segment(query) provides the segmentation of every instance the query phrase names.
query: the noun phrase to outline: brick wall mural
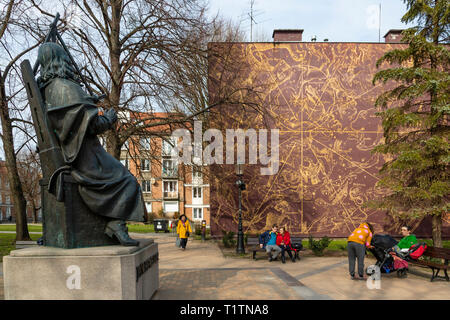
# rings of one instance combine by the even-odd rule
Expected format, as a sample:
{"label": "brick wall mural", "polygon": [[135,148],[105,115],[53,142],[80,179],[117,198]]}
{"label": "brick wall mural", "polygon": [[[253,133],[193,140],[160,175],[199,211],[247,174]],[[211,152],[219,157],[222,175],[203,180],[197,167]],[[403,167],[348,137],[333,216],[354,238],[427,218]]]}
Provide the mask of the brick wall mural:
{"label": "brick wall mural", "polygon": [[[384,89],[379,85],[372,85],[372,77],[376,71],[375,62],[385,52],[401,45],[397,44],[373,43],[253,43],[226,44],[216,43],[211,45],[212,51],[220,52],[233,46],[235,62],[230,70],[220,67],[220,58],[211,59],[209,86],[211,101],[216,100],[221,87],[219,79],[233,79],[234,84],[254,84],[260,100],[264,105],[263,109],[254,111],[224,104],[214,117],[211,126],[220,128],[267,129],[279,128],[279,171],[274,175],[260,175],[260,164],[245,166],[244,180],[248,187],[243,193],[243,218],[244,232],[259,233],[270,228],[273,223],[286,226],[291,233],[302,235],[345,237],[364,220],[374,224],[376,232],[398,234],[402,222],[390,219],[385,213],[363,206],[367,201],[380,196],[380,190],[375,189],[378,171],[385,160],[382,156],[371,154],[371,149],[384,138],[380,120],[375,115],[374,101]],[[234,165],[211,165],[211,226],[213,234],[220,235],[222,230],[237,230],[238,212],[238,198]],[[410,221],[417,235],[431,235],[430,221]],[[444,234],[450,235],[450,223],[448,215],[444,223]]]}

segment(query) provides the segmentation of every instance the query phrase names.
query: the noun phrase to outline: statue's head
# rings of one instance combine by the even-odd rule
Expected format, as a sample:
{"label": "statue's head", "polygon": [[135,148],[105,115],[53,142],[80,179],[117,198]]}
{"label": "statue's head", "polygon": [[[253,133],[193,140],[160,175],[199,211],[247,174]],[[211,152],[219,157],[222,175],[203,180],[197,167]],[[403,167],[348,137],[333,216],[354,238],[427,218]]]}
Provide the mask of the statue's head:
{"label": "statue's head", "polygon": [[57,77],[75,80],[75,81],[79,82],[72,65],[70,59],[68,55],[62,47],[56,43],[50,42],[46,42],[39,47],[38,54],[38,61],[40,65],[40,82],[46,82],[51,79]]}

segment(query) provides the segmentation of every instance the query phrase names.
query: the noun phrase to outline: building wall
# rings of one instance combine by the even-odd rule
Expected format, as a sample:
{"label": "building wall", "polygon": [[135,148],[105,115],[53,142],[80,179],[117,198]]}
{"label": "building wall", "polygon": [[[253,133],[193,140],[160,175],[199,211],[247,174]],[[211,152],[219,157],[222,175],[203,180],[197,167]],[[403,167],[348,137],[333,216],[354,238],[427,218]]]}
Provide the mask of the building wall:
{"label": "building wall", "polygon": [[[232,44],[238,61],[233,61],[235,65],[241,65],[241,83],[266,83],[259,100],[264,102],[271,129],[279,129],[280,163],[279,171],[275,175],[264,176],[259,173],[260,165],[246,165],[244,176],[247,188],[243,193],[243,223],[245,232],[258,233],[271,228],[271,224],[285,225],[291,233],[303,235],[346,237],[364,220],[374,224],[376,232],[400,233],[400,221],[390,221],[384,212],[364,207],[366,201],[379,197],[382,193],[374,186],[379,179],[377,174],[385,160],[380,154],[371,154],[371,150],[383,140],[383,131],[374,106],[376,97],[386,89],[379,85],[373,86],[372,79],[377,70],[374,63],[386,52],[404,45],[385,43],[241,43],[236,44],[214,43],[209,47],[225,53]],[[213,234],[221,235],[221,230],[237,230],[238,216],[238,198],[233,165],[211,165],[211,229]],[[241,109],[231,106],[221,106],[223,117],[220,124],[228,128],[261,128],[264,120],[260,114],[243,113]],[[219,77],[231,79],[222,73],[221,60],[210,61],[210,96],[214,98],[218,93]],[[410,220],[417,235],[430,236],[429,221]],[[446,216],[443,227],[444,235],[450,235],[450,215]]]}
{"label": "building wall", "polygon": [[[16,219],[15,214],[13,203],[13,199],[11,195],[11,192],[9,184],[7,169],[5,161],[0,161],[0,223],[14,223]],[[33,213],[33,209],[31,205],[27,204],[27,218],[28,222],[34,221]],[[42,217],[40,211],[37,215],[37,220],[38,222],[42,221]],[[11,220],[8,218],[11,217]]]}
{"label": "building wall", "polygon": [[[207,181],[207,171],[204,166],[203,181],[192,180],[192,166],[181,164],[177,164],[177,174],[171,174],[171,170],[163,170],[163,164],[164,160],[172,161],[172,156],[163,152],[163,139],[154,135],[149,134],[147,138],[151,141],[148,148],[142,148],[137,145],[139,138],[135,137],[130,140],[128,149],[124,147],[121,153],[121,162],[128,158],[128,169],[137,179],[141,185],[143,180],[150,181],[151,187],[151,192],[143,192],[144,200],[147,204],[148,209],[151,202],[151,211],[156,218],[160,217],[171,218],[176,214],[178,215],[185,214],[192,221],[200,223],[204,219],[209,227],[210,222],[209,205],[209,185]],[[192,190],[195,187],[201,187],[203,198],[201,203],[193,203]],[[164,192],[165,183],[176,183],[178,193]],[[140,159],[150,159],[150,171],[142,171],[139,163]],[[194,207],[202,210],[203,216],[194,217]],[[168,211],[164,209],[169,206],[177,203],[177,209]]]}

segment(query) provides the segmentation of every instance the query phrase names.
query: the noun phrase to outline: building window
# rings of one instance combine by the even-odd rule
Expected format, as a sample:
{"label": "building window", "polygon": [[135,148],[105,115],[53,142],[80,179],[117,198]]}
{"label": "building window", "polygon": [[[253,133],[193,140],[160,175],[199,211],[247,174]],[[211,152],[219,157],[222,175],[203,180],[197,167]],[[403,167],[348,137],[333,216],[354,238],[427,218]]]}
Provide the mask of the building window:
{"label": "building window", "polygon": [[143,150],[150,150],[150,139],[148,138],[140,138],[140,149]]}
{"label": "building window", "polygon": [[193,198],[197,198],[198,199],[202,198],[202,188],[200,187],[193,187]]}
{"label": "building window", "polygon": [[203,220],[203,208],[193,208],[193,219],[196,220]]}
{"label": "building window", "polygon": [[7,205],[11,204],[10,197],[11,196],[6,196],[6,204],[9,204]]}
{"label": "building window", "polygon": [[164,198],[177,198],[178,196],[178,182],[176,181],[163,181],[163,194]]}
{"label": "building window", "polygon": [[141,171],[150,171],[150,160],[148,159],[141,159]]}
{"label": "building window", "polygon": [[122,150],[128,150],[129,145],[129,141],[127,140],[122,144],[121,149]]}
{"label": "building window", "polygon": [[179,212],[179,209],[178,202],[169,202],[165,201],[163,204],[163,211],[166,212]]}
{"label": "building window", "polygon": [[178,169],[175,161],[170,159],[163,159],[162,164],[162,172],[163,176],[168,177],[177,177],[177,169]]}
{"label": "building window", "polygon": [[165,156],[174,156],[176,155],[176,151],[175,149],[177,145],[177,142],[175,138],[173,137],[169,137],[167,138],[162,140],[162,154]]}
{"label": "building window", "polygon": [[151,191],[151,181],[149,180],[142,180],[141,185],[142,183],[142,191],[145,193],[150,193]]}
{"label": "building window", "polygon": [[201,179],[202,177],[202,169],[199,167],[193,166],[193,178],[196,179],[194,178]]}
{"label": "building window", "polygon": [[8,207],[6,207],[6,217],[8,220],[11,216],[11,209],[8,205]]}
{"label": "building window", "polygon": [[106,141],[104,137],[98,137],[100,143],[103,148],[106,148]]}
{"label": "building window", "polygon": [[145,206],[147,211],[147,213],[152,213],[152,203],[150,202],[145,202]]}
{"label": "building window", "polygon": [[129,160],[127,159],[121,159],[120,161],[124,167],[128,169],[129,167]]}

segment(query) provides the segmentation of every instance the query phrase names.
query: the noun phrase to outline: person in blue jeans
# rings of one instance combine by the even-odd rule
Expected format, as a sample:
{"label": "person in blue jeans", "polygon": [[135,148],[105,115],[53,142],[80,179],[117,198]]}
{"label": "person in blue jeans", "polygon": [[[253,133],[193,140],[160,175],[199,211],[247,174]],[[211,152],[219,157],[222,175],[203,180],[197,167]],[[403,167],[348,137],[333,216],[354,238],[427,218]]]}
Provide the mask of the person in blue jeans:
{"label": "person in blue jeans", "polygon": [[[272,230],[269,230],[263,233],[259,238],[259,243],[261,248],[265,249],[268,255],[269,262],[270,261],[276,260],[277,256],[281,252],[281,248],[277,245],[276,244],[277,233],[278,227],[275,223],[272,227]],[[274,251],[273,253],[271,252]]]}

